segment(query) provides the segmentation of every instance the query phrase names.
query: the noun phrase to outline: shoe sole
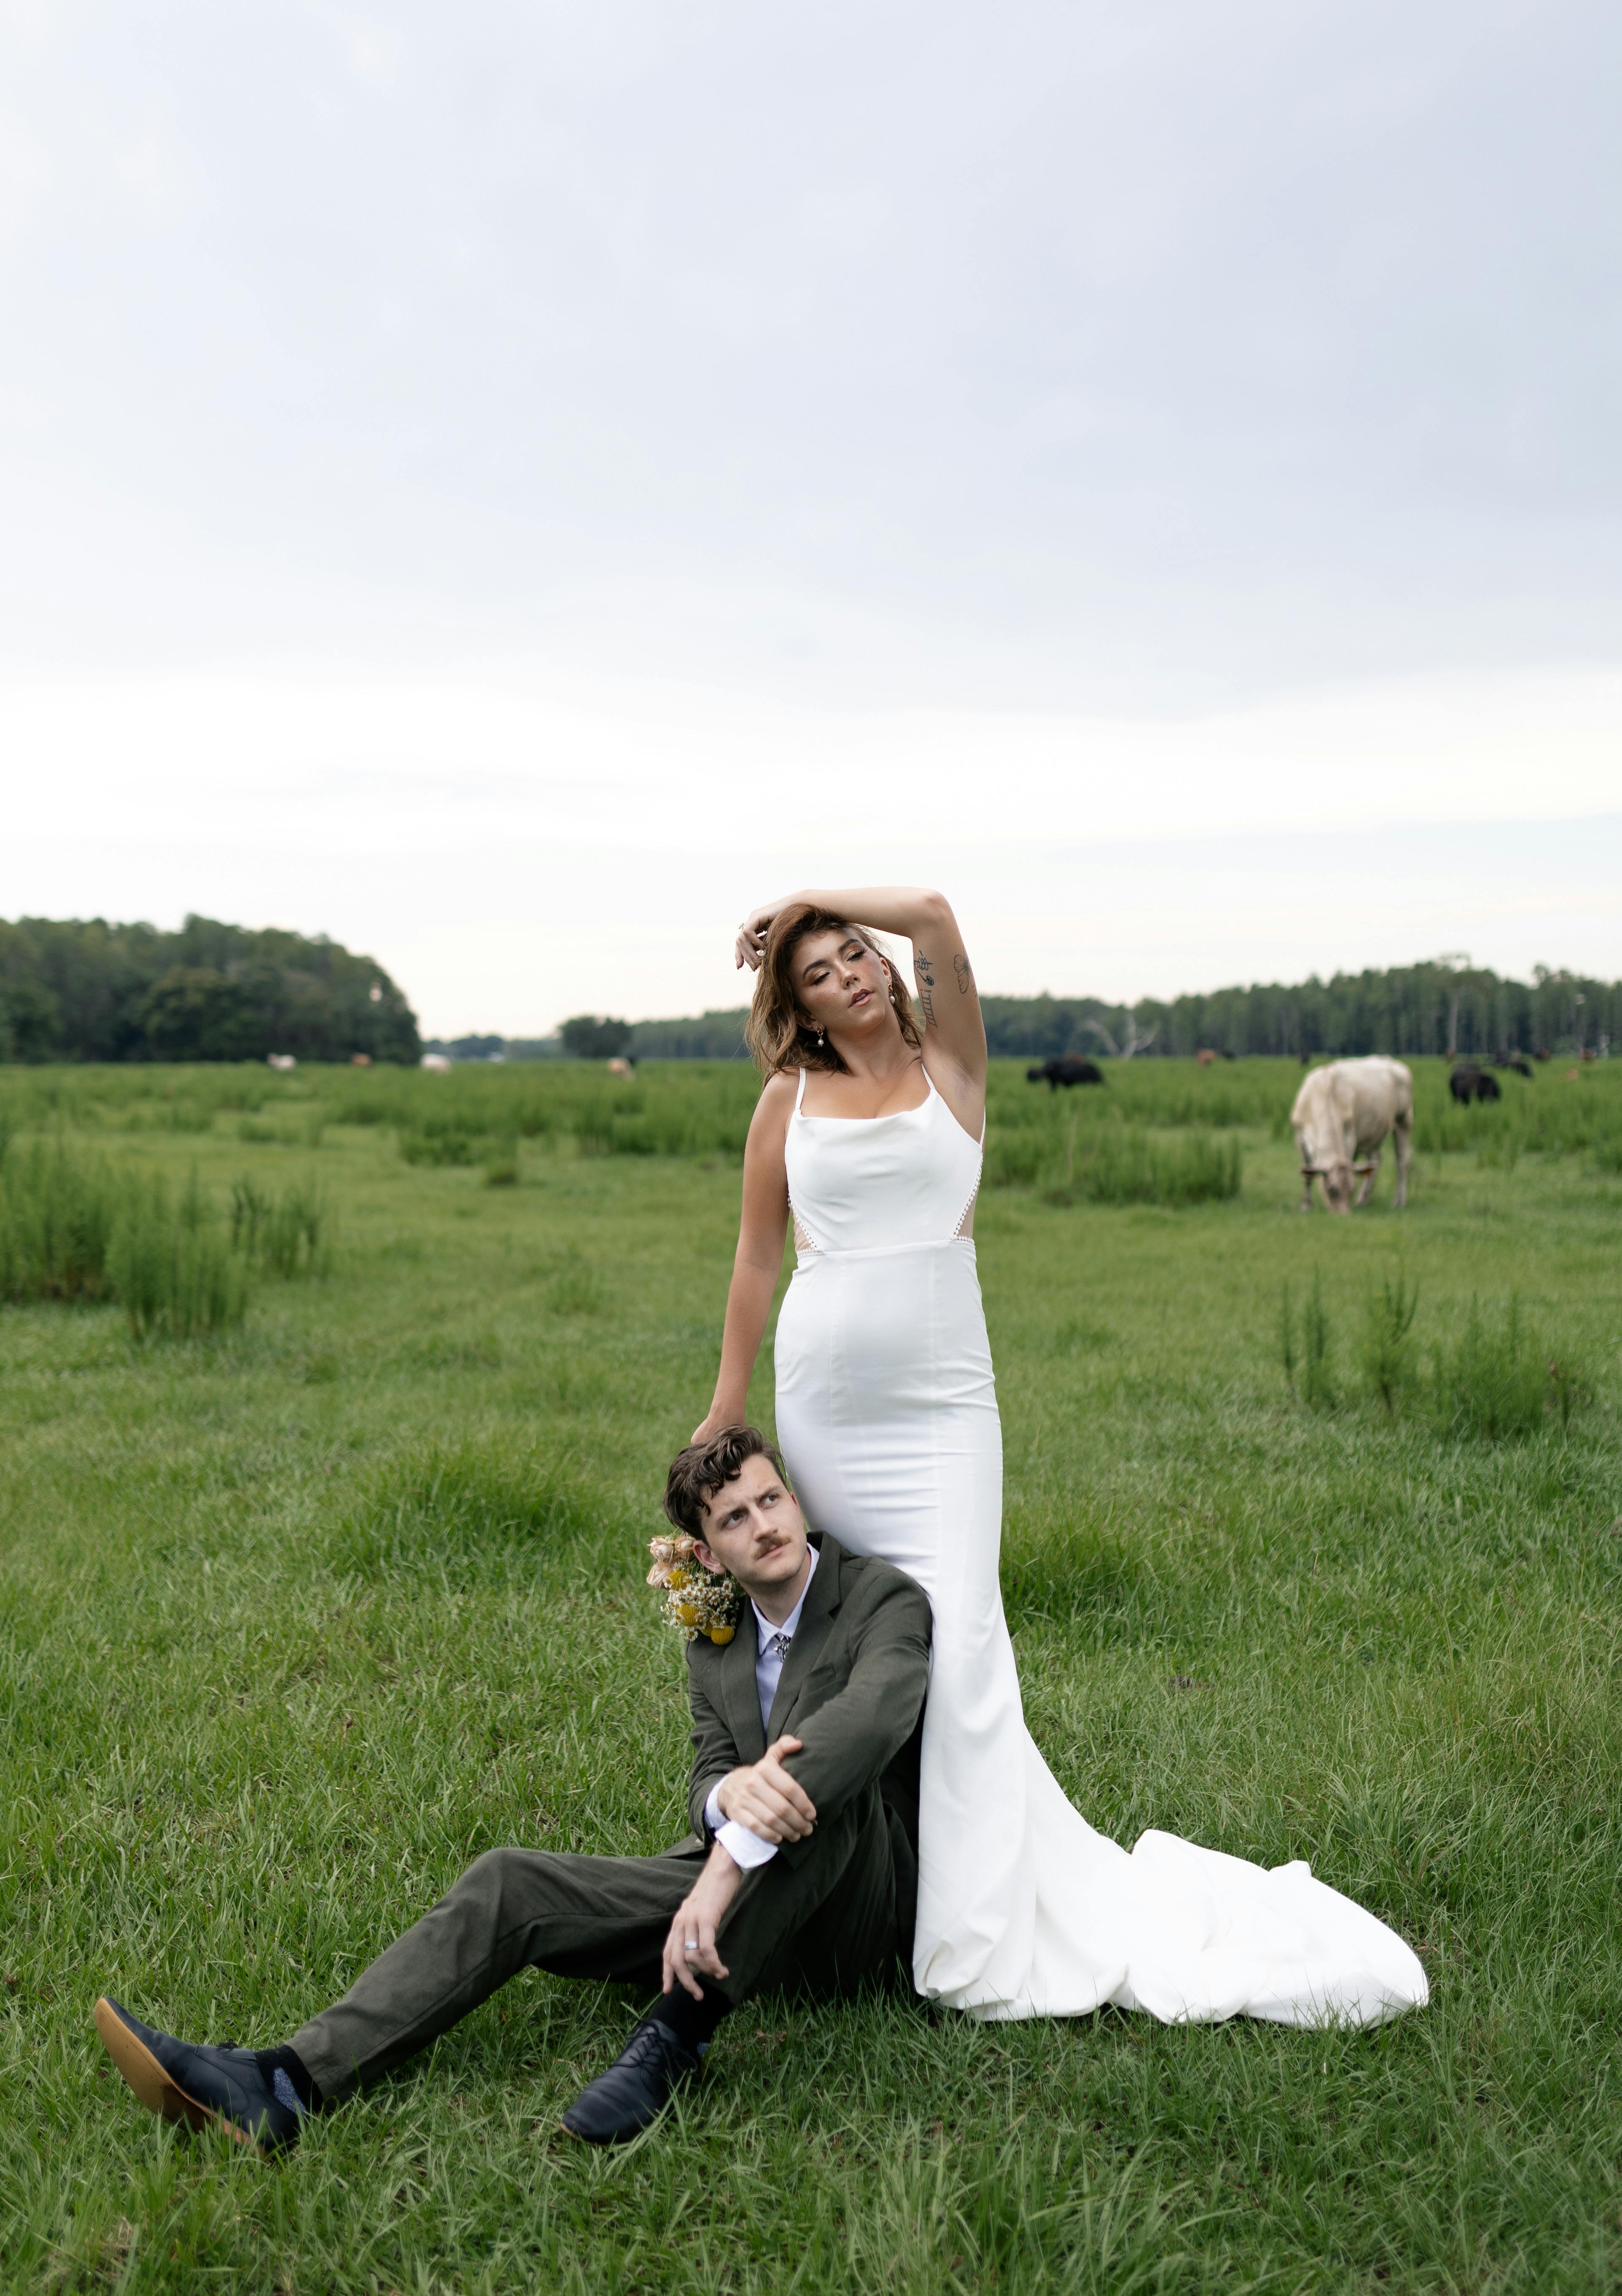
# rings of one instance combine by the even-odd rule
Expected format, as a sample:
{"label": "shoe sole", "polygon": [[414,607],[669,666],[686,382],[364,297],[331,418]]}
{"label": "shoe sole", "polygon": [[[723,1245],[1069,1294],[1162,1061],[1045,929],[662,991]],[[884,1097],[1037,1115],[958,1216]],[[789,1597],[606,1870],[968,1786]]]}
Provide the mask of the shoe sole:
{"label": "shoe sole", "polygon": [[101,1997],[95,2004],[94,2020],[100,2038],[123,2079],[142,2104],[167,2121],[184,2124],[198,2132],[214,2127],[226,2130],[239,2144],[259,2153],[258,2140],[226,2115],[196,2099],[180,2087],[138,2036],[125,2024],[108,1997]]}
{"label": "shoe sole", "polygon": [[574,2141],[600,2149],[632,2143],[663,2119],[662,2112],[642,2128],[627,2132],[616,2132],[601,2136],[590,2136],[570,2127],[566,2120],[559,2120],[559,2131]]}

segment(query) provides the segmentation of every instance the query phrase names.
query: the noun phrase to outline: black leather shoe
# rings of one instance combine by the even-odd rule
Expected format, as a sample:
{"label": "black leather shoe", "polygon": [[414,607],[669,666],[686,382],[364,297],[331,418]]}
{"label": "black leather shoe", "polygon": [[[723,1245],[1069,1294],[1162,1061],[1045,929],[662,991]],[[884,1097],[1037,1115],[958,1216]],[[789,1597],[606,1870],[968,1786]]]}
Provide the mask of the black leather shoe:
{"label": "black leather shoe", "polygon": [[676,2085],[698,2071],[701,2057],[663,2025],[650,2018],[636,2026],[616,2063],[584,2090],[562,2116],[561,2125],[568,2133],[586,2142],[604,2145],[628,2141],[651,2125],[665,2109]]}
{"label": "black leather shoe", "polygon": [[272,2153],[296,2144],[301,2114],[282,2100],[253,2050],[191,2046],[145,2025],[105,1996],[95,2003],[95,2021],[101,2039],[128,2086],[145,2106],[168,2121],[184,2121],[195,2129],[223,2126],[239,2142]]}

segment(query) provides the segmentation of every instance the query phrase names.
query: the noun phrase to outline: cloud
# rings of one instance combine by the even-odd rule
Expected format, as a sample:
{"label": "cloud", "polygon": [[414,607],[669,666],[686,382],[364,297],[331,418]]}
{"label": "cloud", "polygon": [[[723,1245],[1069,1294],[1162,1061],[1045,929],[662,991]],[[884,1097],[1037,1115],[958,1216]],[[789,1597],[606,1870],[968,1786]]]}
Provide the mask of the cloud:
{"label": "cloud", "polygon": [[[1552,861],[1523,909],[1503,833],[1463,884],[1438,884],[1427,828],[1605,815],[1622,712],[1622,343],[1613,325],[1622,219],[1610,188],[1622,18],[1585,0],[1205,5],[822,0],[755,10],[729,0],[471,0],[466,8],[138,4],[1,12],[0,740],[27,831],[0,852],[0,909],[226,910],[358,937],[401,971],[434,1019],[526,1028],[590,1002],[672,1009],[713,996],[713,938],[771,873],[953,877],[1004,982],[1140,988],[1331,961],[1495,936],[1504,962],[1561,961]],[[1358,850],[1366,882],[1301,899],[1339,849],[1323,841],[1246,876],[1232,840],[1299,835]],[[1610,915],[1572,887],[1574,937]]]}
{"label": "cloud", "polygon": [[1622,674],[1503,676],[1313,693],[1247,711],[1160,720],[985,712],[809,711],[694,688],[562,681],[511,663],[501,672],[246,674],[0,682],[0,752],[29,761],[12,792],[0,873],[0,913],[140,914],[173,923],[189,908],[330,932],[379,956],[422,1001],[431,1026],[532,1032],[579,1008],[671,1012],[727,1001],[739,992],[725,957],[738,914],[795,882],[941,882],[958,902],[987,988],[1134,995],[1411,958],[1446,944],[1511,970],[1544,961],[1613,970],[1622,876],[1614,760],[1622,740]]}

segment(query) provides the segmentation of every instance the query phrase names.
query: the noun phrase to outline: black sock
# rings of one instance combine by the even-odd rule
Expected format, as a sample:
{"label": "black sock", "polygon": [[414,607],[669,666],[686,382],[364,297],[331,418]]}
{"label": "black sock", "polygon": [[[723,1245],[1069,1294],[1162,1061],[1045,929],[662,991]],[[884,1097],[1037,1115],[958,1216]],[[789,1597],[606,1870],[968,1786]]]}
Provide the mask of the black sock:
{"label": "black sock", "polygon": [[324,2101],[322,2093],[303,2062],[289,2045],[253,2052],[260,2070],[274,2087],[276,2072],[282,2072],[294,2092],[300,2112],[315,2113],[324,2110]]}
{"label": "black sock", "polygon": [[661,1995],[648,2013],[649,2019],[661,2024],[691,2050],[701,2054],[709,2046],[717,2028],[733,2005],[712,1985],[707,1988],[700,2000],[695,2000],[678,1984],[669,1993]]}

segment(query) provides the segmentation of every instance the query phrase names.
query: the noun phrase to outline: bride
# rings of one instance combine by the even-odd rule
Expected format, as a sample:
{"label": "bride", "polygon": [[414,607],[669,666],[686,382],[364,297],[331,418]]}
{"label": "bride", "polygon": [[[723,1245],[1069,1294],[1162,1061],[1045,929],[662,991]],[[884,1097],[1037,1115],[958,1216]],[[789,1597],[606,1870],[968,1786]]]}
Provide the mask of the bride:
{"label": "bride", "polygon": [[[998,1579],[1002,1499],[1001,1432],[971,1232],[982,1160],[987,1054],[975,982],[951,906],[933,892],[891,889],[803,891],[755,910],[739,931],[736,959],[758,972],[747,1037],[766,1079],[745,1150],[741,1224],[714,1401],[693,1440],[747,1418],[747,1392],[793,1221],[798,1264],[777,1324],[776,1432],[807,1514],[856,1552],[881,1554],[922,1584],[934,1609],[933,1655],[922,1753],[919,1898],[913,1972],[920,1994],[987,2019],[1084,2014],[1108,2002],[1172,2021],[1250,2014],[1289,2023],[1372,2022],[1427,2001],[1426,1979],[1412,1950],[1387,1927],[1295,1863],[1271,1871],[1151,1830],[1128,1852],[1093,1829],[1067,1800],[1028,1733]],[[911,940],[922,1028],[908,990],[874,942],[875,931]]]}

